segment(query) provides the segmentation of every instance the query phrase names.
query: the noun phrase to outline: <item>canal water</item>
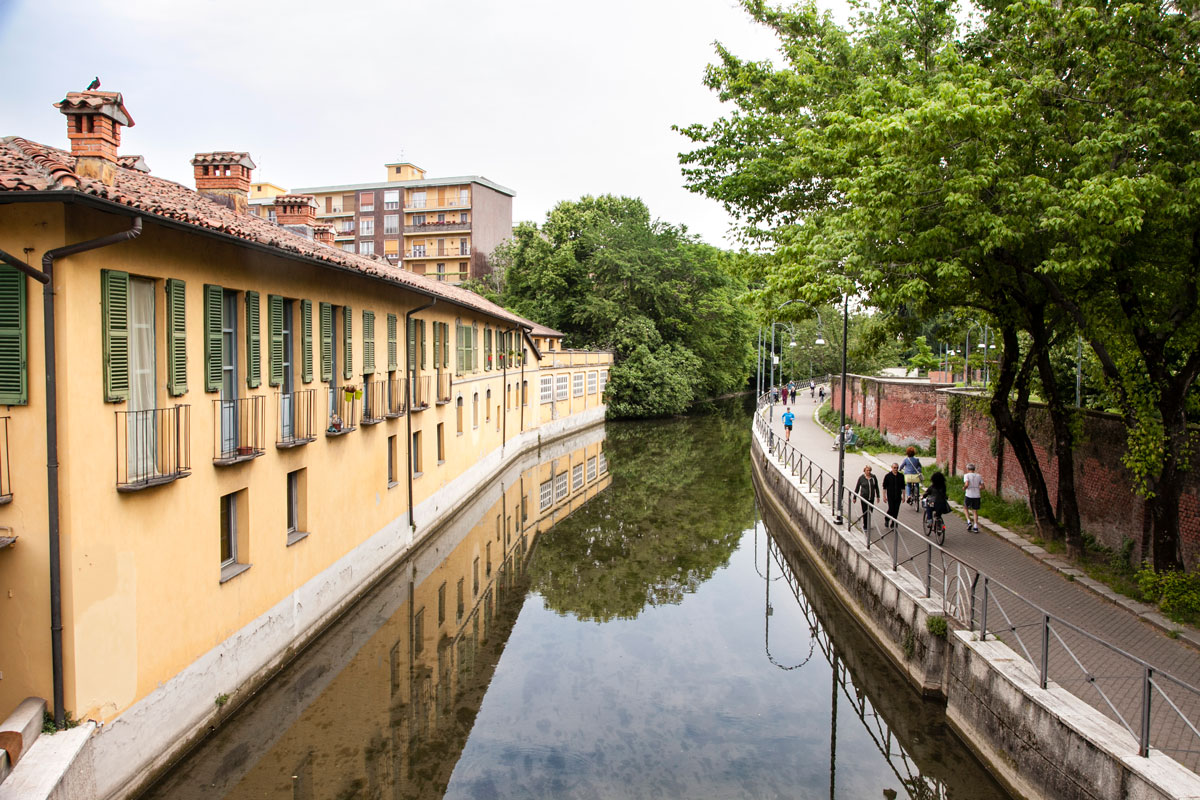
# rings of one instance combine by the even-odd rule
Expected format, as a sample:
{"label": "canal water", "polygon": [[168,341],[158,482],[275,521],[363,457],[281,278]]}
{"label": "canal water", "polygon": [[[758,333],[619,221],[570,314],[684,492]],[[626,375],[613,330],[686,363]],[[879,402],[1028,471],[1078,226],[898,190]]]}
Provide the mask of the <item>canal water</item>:
{"label": "canal water", "polygon": [[922,700],[825,589],[801,553],[760,517],[749,470],[749,409],[735,402],[682,419],[609,424],[533,453],[504,474],[251,697],[234,692],[225,720],[142,797],[146,798],[329,799],[464,798],[1008,798],[949,729],[937,704]]}

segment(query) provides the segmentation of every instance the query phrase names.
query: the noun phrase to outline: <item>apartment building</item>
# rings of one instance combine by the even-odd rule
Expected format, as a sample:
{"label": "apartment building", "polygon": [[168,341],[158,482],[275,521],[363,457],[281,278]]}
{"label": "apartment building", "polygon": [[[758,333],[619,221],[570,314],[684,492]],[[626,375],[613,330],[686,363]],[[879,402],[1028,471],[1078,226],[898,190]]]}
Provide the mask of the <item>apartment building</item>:
{"label": "apartment building", "polygon": [[318,223],[333,227],[335,245],[349,252],[377,257],[415,273],[453,284],[488,273],[488,258],[494,248],[512,235],[512,190],[479,176],[428,178],[422,169],[408,162],[385,164],[386,178],[383,182],[297,188],[289,193],[271,183],[255,184],[249,197],[253,212],[274,222],[276,214],[275,197],[282,194],[306,194],[314,196]]}
{"label": "apartment building", "polygon": [[[56,105],[66,118],[70,152],[17,137],[0,138],[0,586],[9,598],[0,625],[0,717],[27,696],[45,697],[58,714],[105,723],[88,741],[96,795],[105,796],[137,781],[219,712],[213,698],[235,691],[281,662],[512,457],[604,417],[602,384],[612,358],[605,352],[549,360],[531,337],[535,325],[466,290],[336,246],[318,198],[253,182],[254,161],[247,152],[205,151],[192,158],[197,191],[121,164],[120,134],[134,123],[118,92],[72,92]],[[579,372],[585,393],[542,405],[530,393],[547,377],[573,387]],[[252,214],[251,186],[271,194],[275,223]]]}

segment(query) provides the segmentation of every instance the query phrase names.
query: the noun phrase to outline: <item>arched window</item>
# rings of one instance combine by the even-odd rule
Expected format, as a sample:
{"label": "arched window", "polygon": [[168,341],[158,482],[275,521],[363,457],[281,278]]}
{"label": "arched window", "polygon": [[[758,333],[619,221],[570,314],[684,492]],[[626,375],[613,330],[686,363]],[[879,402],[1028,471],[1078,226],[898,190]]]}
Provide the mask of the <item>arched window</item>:
{"label": "arched window", "polygon": [[463,433],[463,415],[464,411],[463,406],[463,398],[460,394],[456,400],[456,409],[457,431],[458,435]]}

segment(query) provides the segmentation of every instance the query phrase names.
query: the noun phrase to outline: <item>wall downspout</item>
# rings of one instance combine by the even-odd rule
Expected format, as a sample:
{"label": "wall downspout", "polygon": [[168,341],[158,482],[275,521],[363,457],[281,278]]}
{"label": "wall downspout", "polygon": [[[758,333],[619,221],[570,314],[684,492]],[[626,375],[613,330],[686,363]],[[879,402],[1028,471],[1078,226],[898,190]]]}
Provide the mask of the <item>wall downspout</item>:
{"label": "wall downspout", "polygon": [[[409,396],[406,405],[406,433],[407,437],[406,450],[408,454],[407,463],[407,484],[410,530],[415,533],[413,478],[412,427],[411,420],[413,400],[415,393],[415,364],[410,363],[409,358],[414,349],[411,342],[406,342],[405,353],[405,372],[409,379]],[[410,334],[410,327],[409,323],[413,315],[437,304],[437,298],[433,298],[429,303],[415,308],[405,314],[404,332],[407,338]]]}
{"label": "wall downspout", "polygon": [[52,646],[53,700],[55,727],[60,730],[65,728],[63,649],[62,631],[59,496],[57,421],[57,375],[54,306],[53,268],[55,259],[105,247],[135,238],[142,232],[142,219],[135,216],[129,230],[49,250],[43,255],[41,272],[0,250],[3,260],[43,284],[45,382],[46,386],[47,498]]}

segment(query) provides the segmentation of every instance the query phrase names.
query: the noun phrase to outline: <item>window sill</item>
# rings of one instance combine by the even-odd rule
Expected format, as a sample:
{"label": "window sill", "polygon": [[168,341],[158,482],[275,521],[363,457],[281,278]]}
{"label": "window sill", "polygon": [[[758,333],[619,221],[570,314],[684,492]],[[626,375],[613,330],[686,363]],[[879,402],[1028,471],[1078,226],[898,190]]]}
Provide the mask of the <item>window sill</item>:
{"label": "window sill", "polygon": [[437,466],[441,466],[445,464],[446,463],[444,459],[439,459],[436,463]]}
{"label": "window sill", "polygon": [[413,406],[411,410],[415,413],[415,412],[419,412],[428,409],[430,406],[426,403],[418,404]]}
{"label": "window sill", "polygon": [[[131,493],[169,484],[180,478],[186,477],[191,474],[190,471],[183,471],[165,475],[159,475],[136,483],[118,484],[116,488],[119,493]],[[0,496],[0,506],[12,502],[12,494]]]}
{"label": "window sill", "polygon": [[448,397],[447,399],[439,399],[436,401],[436,405],[441,406],[447,405],[451,403],[451,401]]}
{"label": "window sill", "polygon": [[232,563],[221,566],[221,570],[220,583],[223,584],[229,581],[250,569],[252,565],[248,563]]}
{"label": "window sill", "polygon": [[[13,494],[7,494],[5,495],[0,495],[0,505],[5,505],[12,502],[13,498]],[[119,486],[118,488],[119,492],[121,490]],[[128,491],[133,489],[129,489]]]}
{"label": "window sill", "polygon": [[286,546],[290,547],[306,538],[310,535],[310,532],[304,531],[288,531]]}
{"label": "window sill", "polygon": [[413,473],[412,477],[414,480],[423,477],[423,471],[418,471],[414,473]]}
{"label": "window sill", "polygon": [[264,450],[256,450],[252,453],[218,458],[213,459],[214,466],[219,467],[231,466],[253,460],[265,454]]}
{"label": "window sill", "polygon": [[387,483],[387,487],[389,490],[400,486],[400,482],[396,481],[390,481]]}
{"label": "window sill", "polygon": [[328,429],[324,432],[327,438],[334,438],[343,436],[356,430],[356,426],[352,426],[339,429]]}
{"label": "window sill", "polygon": [[383,422],[384,418],[380,417],[381,418],[363,418],[361,421],[361,425],[366,426],[372,426]]}
{"label": "window sill", "polygon": [[463,431],[459,431],[456,433],[456,437],[461,437],[464,435]]}
{"label": "window sill", "polygon": [[315,440],[315,437],[305,437],[276,443],[276,449],[289,449],[303,446]]}
{"label": "window sill", "polygon": [[400,418],[404,416],[404,411],[402,410],[397,412],[385,414],[385,419],[395,419]]}

